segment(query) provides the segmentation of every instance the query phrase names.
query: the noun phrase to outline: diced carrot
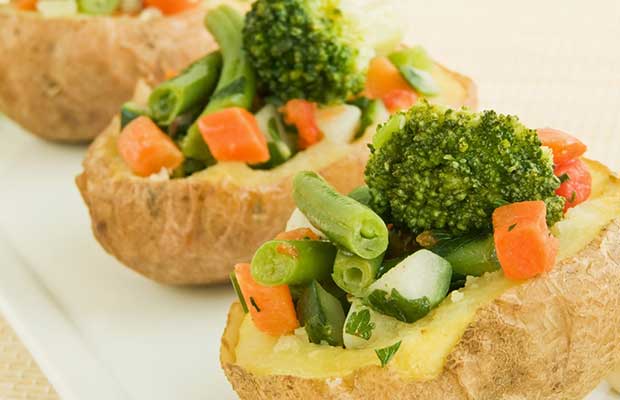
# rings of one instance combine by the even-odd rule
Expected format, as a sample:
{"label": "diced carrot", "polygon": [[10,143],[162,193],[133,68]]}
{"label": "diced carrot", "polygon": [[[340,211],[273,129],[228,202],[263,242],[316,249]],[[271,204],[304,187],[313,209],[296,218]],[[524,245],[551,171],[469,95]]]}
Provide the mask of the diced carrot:
{"label": "diced carrot", "polygon": [[300,228],[289,231],[283,232],[279,234],[274,238],[277,240],[302,240],[306,239],[313,240],[319,240],[319,236],[315,232],[308,228]]}
{"label": "diced carrot", "polygon": [[556,165],[560,165],[577,158],[584,154],[588,147],[578,139],[564,132],[550,128],[543,128],[537,130],[538,135],[543,145],[552,149],[554,158],[554,162]]}
{"label": "diced carrot", "polygon": [[197,0],[144,0],[145,6],[155,7],[162,11],[162,13],[169,15],[179,13],[181,12],[197,6],[201,2]]}
{"label": "diced carrot", "polygon": [[36,10],[36,8],[38,0],[18,0],[13,3],[15,7],[21,10],[28,11],[32,11]]}
{"label": "diced carrot", "polygon": [[268,161],[270,157],[266,138],[261,132],[256,119],[253,114],[240,107],[231,107],[201,117],[198,121],[198,127],[213,156],[219,161],[239,161],[254,164]]}
{"label": "diced carrot", "polygon": [[234,269],[240,288],[254,323],[259,330],[273,336],[280,336],[290,333],[299,326],[290,290],[287,285],[282,285],[269,287],[258,284],[251,276],[251,264],[237,264]]}
{"label": "diced carrot", "polygon": [[322,134],[316,122],[316,104],[302,99],[293,99],[288,101],[282,109],[286,123],[296,127],[299,135],[298,138],[298,147],[303,150],[322,140]]}
{"label": "diced carrot", "polygon": [[559,196],[566,198],[565,208],[565,212],[570,208],[574,207],[587,200],[590,196],[592,188],[592,178],[587,166],[581,159],[575,159],[566,163],[560,165],[555,168],[555,175],[559,177],[564,181],[556,191]]}
{"label": "diced carrot", "polygon": [[528,201],[515,203],[497,208],[493,214],[494,239],[497,256],[505,275],[510,279],[519,280],[531,278],[550,270],[554,266],[559,246],[559,240],[550,233],[546,221],[546,204],[542,201]]}
{"label": "diced carrot", "polygon": [[400,72],[387,57],[375,57],[370,62],[367,74],[367,78],[365,88],[365,93],[369,98],[376,99],[383,99],[387,94],[396,90],[412,91],[412,88],[409,84],[403,77]]}
{"label": "diced carrot", "polygon": [[383,102],[390,113],[395,113],[399,111],[408,109],[412,107],[418,100],[418,96],[416,92],[411,89],[405,90],[397,89],[388,93],[381,98]]}
{"label": "diced carrot", "polygon": [[137,175],[145,177],[158,172],[163,168],[172,169],[177,167],[182,163],[184,158],[181,152],[169,136],[168,136],[149,118],[145,116],[140,116],[129,123],[122,131],[117,142],[117,147],[121,156],[133,172]]}

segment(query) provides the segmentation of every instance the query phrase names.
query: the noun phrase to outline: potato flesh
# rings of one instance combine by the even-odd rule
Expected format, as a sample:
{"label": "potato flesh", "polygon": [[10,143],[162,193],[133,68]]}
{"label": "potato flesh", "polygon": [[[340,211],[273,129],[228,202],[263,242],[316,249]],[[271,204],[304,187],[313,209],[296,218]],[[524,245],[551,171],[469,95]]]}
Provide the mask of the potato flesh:
{"label": "potato flesh", "polygon": [[[246,315],[239,329],[239,339],[236,349],[236,364],[257,375],[290,375],[305,378],[325,378],[345,376],[360,368],[381,365],[373,349],[384,347],[402,340],[401,348],[390,363],[390,368],[409,379],[422,381],[436,378],[441,373],[447,357],[458,342],[466,328],[473,320],[477,310],[495,299],[508,289],[518,284],[504,278],[500,271],[482,277],[468,280],[467,286],[456,293],[452,293],[427,317],[413,324],[398,323],[398,329],[392,333],[380,332],[381,339],[373,344],[373,348],[352,350],[312,344],[297,336],[272,337],[257,330],[253,324],[250,317]],[[573,256],[588,245],[612,219],[620,215],[620,183],[607,168],[598,163],[586,160],[593,177],[592,198],[571,210],[565,219],[552,229],[560,239],[560,252],[558,261]]]}

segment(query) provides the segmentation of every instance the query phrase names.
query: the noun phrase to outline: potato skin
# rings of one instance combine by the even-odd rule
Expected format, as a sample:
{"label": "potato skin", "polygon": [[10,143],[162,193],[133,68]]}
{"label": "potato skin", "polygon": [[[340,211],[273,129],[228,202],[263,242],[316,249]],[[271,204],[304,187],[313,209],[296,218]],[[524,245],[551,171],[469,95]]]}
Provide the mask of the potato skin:
{"label": "potato skin", "polygon": [[493,302],[477,311],[476,316],[448,358],[442,374],[435,379],[424,382],[407,382],[387,368],[372,367],[361,369],[342,379],[306,379],[289,376],[256,376],[235,364],[235,349],[242,310],[238,304],[233,305],[222,340],[221,361],[224,371],[241,399],[349,399],[472,400],[580,400],[596,387],[614,365],[620,354],[620,283],[620,220],[614,220],[591,244],[575,257],[563,261],[548,274],[531,280],[508,290]]}
{"label": "potato skin", "polygon": [[[89,209],[94,234],[105,250],[129,267],[149,278],[161,283],[176,285],[202,285],[227,281],[234,264],[251,260],[254,252],[261,244],[283,231],[294,206],[291,194],[291,180],[297,171],[312,168],[321,174],[341,192],[346,193],[362,184],[365,166],[369,155],[367,144],[368,135],[334,156],[325,142],[304,151],[305,163],[282,174],[265,173],[272,177],[257,185],[243,185],[228,178],[226,173],[218,180],[202,180],[199,173],[188,178],[159,182],[133,175],[127,168],[115,148],[120,128],[117,118],[90,147],[83,163],[84,172],[75,180]],[[463,89],[464,95],[454,107],[464,105],[474,109],[477,105],[476,88],[470,79],[442,67]],[[134,100],[143,104],[150,90],[142,84],[137,87]],[[248,168],[243,167],[246,174],[252,173]],[[322,165],[318,169],[311,165]]]}
{"label": "potato skin", "polygon": [[7,7],[0,11],[0,111],[32,133],[46,139],[62,142],[79,142],[90,141],[107,126],[124,101],[130,100],[138,78],[153,84],[164,79],[166,71],[178,71],[216,47],[204,26],[202,21],[207,8],[201,7],[171,17],[159,17],[146,21],[131,17],[95,17],[81,16],[62,18],[43,18],[38,13],[17,11]]}
{"label": "potato skin", "polygon": [[[77,178],[77,184],[90,211],[94,234],[104,248],[126,265],[149,278],[162,283],[178,285],[207,284],[226,281],[235,263],[249,261],[258,246],[282,231],[294,207],[291,195],[292,174],[278,181],[252,187],[242,187],[226,178],[214,182],[192,177],[158,182],[134,176],[128,172],[120,177],[114,177],[113,166],[108,161],[120,129],[116,119],[112,126],[93,143],[84,162],[84,173]],[[319,172],[340,190],[346,192],[361,184],[367,156],[364,143],[359,143],[344,157],[333,161]]]}

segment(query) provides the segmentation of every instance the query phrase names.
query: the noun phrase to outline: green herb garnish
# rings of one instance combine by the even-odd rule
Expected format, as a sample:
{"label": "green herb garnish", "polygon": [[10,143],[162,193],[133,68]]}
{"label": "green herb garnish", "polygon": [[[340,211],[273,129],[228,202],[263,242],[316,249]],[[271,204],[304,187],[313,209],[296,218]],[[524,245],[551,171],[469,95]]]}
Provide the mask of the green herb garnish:
{"label": "green herb garnish", "polygon": [[395,288],[389,293],[383,290],[374,290],[367,298],[367,302],[370,307],[379,312],[397,319],[402,322],[411,323],[416,321],[428,314],[432,308],[428,297],[423,297],[418,299],[410,300],[402,296]]}
{"label": "green herb garnish", "polygon": [[257,312],[261,312],[261,311],[256,302],[254,298],[252,297],[250,297],[250,301],[252,306],[256,309]]}
{"label": "green herb garnish", "polygon": [[370,321],[370,310],[366,309],[357,312],[353,312],[346,323],[345,330],[346,333],[359,337],[365,340],[369,340],[371,338],[373,329],[375,328],[375,323]]}
{"label": "green herb garnish", "polygon": [[402,342],[403,341],[399,341],[392,345],[385,348],[377,349],[376,348],[375,352],[381,363],[381,367],[385,367],[394,356],[399,349]]}

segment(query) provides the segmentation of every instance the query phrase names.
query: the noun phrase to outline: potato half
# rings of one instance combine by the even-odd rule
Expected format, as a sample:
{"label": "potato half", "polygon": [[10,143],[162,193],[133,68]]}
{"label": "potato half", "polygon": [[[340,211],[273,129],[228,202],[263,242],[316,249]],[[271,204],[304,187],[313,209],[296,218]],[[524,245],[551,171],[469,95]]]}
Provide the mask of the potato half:
{"label": "potato half", "polygon": [[[281,166],[269,171],[253,170],[241,163],[221,163],[188,178],[162,181],[134,176],[117,153],[116,143],[119,132],[118,117],[91,146],[83,163],[84,171],[77,179],[77,184],[89,209],[95,236],[107,251],[129,267],[158,282],[178,285],[207,284],[225,281],[235,263],[249,261],[255,249],[262,243],[283,230],[294,207],[290,193],[292,177],[299,171],[311,169],[319,172],[340,191],[347,192],[363,183],[363,173],[368,155],[367,141],[372,134],[370,128],[365,137],[350,145],[335,144],[324,141],[299,154]],[[443,92],[434,101],[454,107],[467,106],[474,109],[477,105],[476,88],[470,79],[437,65],[432,72]],[[136,101],[144,102],[149,89],[142,86],[136,94]]]}
{"label": "potato half", "polygon": [[81,16],[46,18],[37,13],[18,11],[6,6],[0,10],[0,111],[29,131],[40,137],[60,142],[82,142],[91,140],[105,128],[124,102],[131,98],[137,81],[141,78],[152,84],[162,80],[167,72],[180,70],[215,47],[214,42],[202,23],[207,7],[199,7],[178,15],[143,20],[135,17],[101,17]]}
{"label": "potato half", "polygon": [[[501,276],[480,281],[470,288],[464,288],[460,299],[449,297],[430,315],[412,325],[408,334],[401,336],[402,345],[388,366],[381,368],[372,350],[345,350],[298,342],[293,335],[289,341],[259,335],[237,302],[232,306],[221,344],[221,361],[224,371],[241,399],[310,399],[515,400],[519,399],[558,400],[579,400],[595,388],[617,361],[620,352],[620,258],[620,184],[613,178],[597,188],[604,194],[572,211],[559,229],[563,258],[550,273],[521,283],[510,282]],[[333,371],[348,370],[339,374],[321,373],[315,365],[322,365]],[[578,249],[572,245],[584,236],[590,239]],[[584,221],[590,225],[581,230]],[[499,278],[507,284],[497,284]]]}

